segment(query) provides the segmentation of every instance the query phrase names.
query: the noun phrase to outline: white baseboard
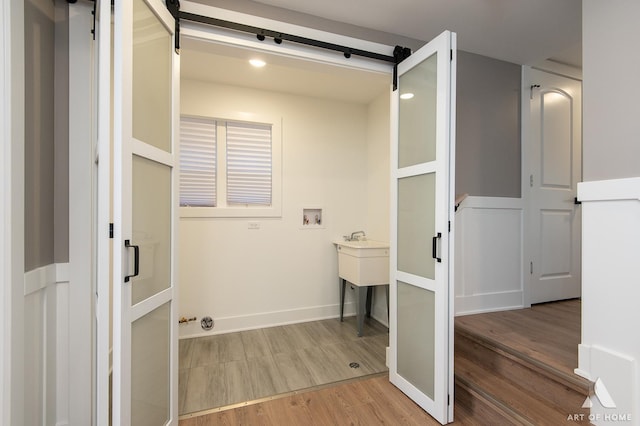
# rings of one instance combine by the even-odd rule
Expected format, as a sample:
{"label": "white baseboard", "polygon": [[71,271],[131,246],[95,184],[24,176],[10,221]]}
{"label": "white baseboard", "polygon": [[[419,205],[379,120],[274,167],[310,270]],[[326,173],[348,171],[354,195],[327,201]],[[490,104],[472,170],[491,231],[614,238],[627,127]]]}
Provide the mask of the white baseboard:
{"label": "white baseboard", "polygon": [[[590,381],[597,381],[595,395],[591,396],[593,405],[591,409],[590,418],[592,424],[610,424],[607,419],[614,419],[637,422],[640,409],[637,396],[640,390],[637,380],[637,360],[630,356],[612,351],[598,345],[580,345],[581,365],[586,364],[588,359],[588,372],[581,370],[577,371],[587,374]],[[603,388],[606,388],[606,393],[616,407],[604,407],[601,403]]]}
{"label": "white baseboard", "polygon": [[[197,316],[197,320],[193,322],[179,326],[179,338],[191,338],[270,327],[304,322],[335,318],[339,317],[339,305],[329,305],[286,310],[269,312],[238,316],[217,318],[213,316],[214,322],[214,326],[212,330],[206,332],[202,329],[200,324],[201,316]],[[351,302],[345,302],[344,311],[344,316],[351,316],[355,315],[355,303]]]}
{"label": "white baseboard", "polygon": [[502,311],[517,309],[523,308],[523,292],[519,290],[514,291],[474,295],[468,296],[460,296],[455,298],[455,304],[456,316]]}

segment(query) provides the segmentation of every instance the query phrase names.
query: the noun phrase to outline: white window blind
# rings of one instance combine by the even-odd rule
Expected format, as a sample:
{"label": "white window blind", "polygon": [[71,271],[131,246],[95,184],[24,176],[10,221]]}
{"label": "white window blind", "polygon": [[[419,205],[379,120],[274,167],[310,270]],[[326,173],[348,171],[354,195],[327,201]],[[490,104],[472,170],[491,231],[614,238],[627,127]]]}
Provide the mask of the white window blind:
{"label": "white window blind", "polygon": [[181,116],[180,128],[180,206],[193,206],[212,207],[216,206],[216,121],[211,119]]}
{"label": "white window blind", "polygon": [[271,125],[258,124],[254,123],[226,122],[227,177],[227,204],[264,205],[272,205],[272,162]]}

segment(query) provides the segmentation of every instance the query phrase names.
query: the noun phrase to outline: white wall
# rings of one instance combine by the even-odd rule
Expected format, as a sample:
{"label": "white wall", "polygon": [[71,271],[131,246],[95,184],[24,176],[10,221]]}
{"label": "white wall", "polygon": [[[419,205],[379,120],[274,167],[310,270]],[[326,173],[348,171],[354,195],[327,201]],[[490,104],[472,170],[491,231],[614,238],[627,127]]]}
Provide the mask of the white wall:
{"label": "white wall", "polygon": [[637,127],[638,109],[637,100],[640,96],[640,88],[637,78],[640,67],[640,57],[637,53],[637,42],[640,32],[638,21],[640,14],[640,2],[633,0],[617,0],[613,2],[604,2],[597,0],[584,0],[583,5],[583,74],[584,78],[583,139],[583,175],[585,181],[625,178],[640,175],[640,146]]}
{"label": "white wall", "polygon": [[[614,180],[580,183],[579,196],[583,204],[583,255],[582,338],[579,347],[579,367],[577,373],[593,381],[601,379],[616,404],[616,409],[607,409],[595,403],[591,413],[603,416],[614,414],[631,416],[635,425],[640,424],[640,339],[637,332],[637,326],[640,322],[640,311],[638,307],[640,292],[637,263],[640,250],[640,177]],[[595,424],[607,424],[601,417],[591,420]]]}
{"label": "white wall", "polygon": [[[338,312],[337,256],[332,241],[355,230],[366,230],[372,224],[372,235],[384,237],[385,209],[368,212],[368,207],[385,203],[385,192],[369,192],[369,181],[378,182],[384,172],[378,169],[369,176],[369,163],[382,164],[383,149],[376,142],[370,153],[367,149],[368,107],[363,105],[184,80],[181,89],[181,108],[184,115],[219,116],[221,110],[234,114],[241,112],[262,115],[278,115],[282,116],[283,172],[282,217],[249,219],[182,218],[180,222],[179,253],[180,315],[201,318],[206,315],[212,316],[216,322],[214,333],[337,316]],[[324,229],[301,229],[303,207],[323,208]],[[204,333],[198,322],[180,326],[181,336],[192,336]],[[353,312],[352,295],[348,293],[346,311]],[[248,222],[259,222],[260,229],[248,230]],[[384,113],[383,100],[374,115]]]}
{"label": "white wall", "polygon": [[637,80],[640,58],[637,54],[623,54],[623,52],[636,52],[640,31],[637,22],[640,12],[640,3],[633,0],[623,0],[607,3],[596,0],[584,0],[583,5],[583,115],[584,119],[583,134],[584,182],[578,185],[578,197],[582,202],[582,340],[579,348],[577,373],[593,380],[601,379],[617,406],[614,410],[595,404],[591,414],[601,416],[590,421],[594,424],[607,424],[605,414],[631,415],[629,424],[640,425],[640,341],[637,337],[636,327],[640,322],[638,272],[638,260],[640,233],[640,149],[637,133],[638,109],[636,101],[640,92]]}
{"label": "white wall", "polygon": [[640,30],[637,24],[640,13],[640,3],[633,0],[622,0],[604,3],[597,0],[583,0],[583,132],[584,182],[578,185],[578,197],[583,203],[583,255],[582,340],[579,350],[579,366],[578,373],[593,380],[601,379],[617,405],[616,409],[605,409],[596,404],[591,413],[602,417],[590,420],[594,424],[606,424],[605,414],[632,415],[629,424],[640,425],[640,343],[636,329],[640,321],[640,311],[637,306],[640,295],[637,263],[640,250],[640,147],[637,136],[638,107],[636,103],[640,90],[637,81],[640,56],[636,54]]}
{"label": "white wall", "polygon": [[[365,230],[369,239],[389,242],[390,212],[389,196],[390,188],[390,96],[391,87],[388,92],[384,92],[367,107],[367,225]],[[380,322],[388,325],[386,296],[384,286],[376,286],[372,311],[372,316]]]}

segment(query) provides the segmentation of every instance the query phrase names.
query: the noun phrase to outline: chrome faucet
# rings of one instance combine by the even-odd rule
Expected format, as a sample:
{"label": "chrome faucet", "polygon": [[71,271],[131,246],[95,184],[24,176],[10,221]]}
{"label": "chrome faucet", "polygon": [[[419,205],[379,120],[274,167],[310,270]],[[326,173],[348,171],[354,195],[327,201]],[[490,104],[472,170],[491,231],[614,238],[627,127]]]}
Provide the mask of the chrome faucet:
{"label": "chrome faucet", "polygon": [[350,241],[355,241],[360,240],[360,237],[364,238],[366,236],[364,231],[355,231],[357,232],[352,232],[350,237],[349,240]]}

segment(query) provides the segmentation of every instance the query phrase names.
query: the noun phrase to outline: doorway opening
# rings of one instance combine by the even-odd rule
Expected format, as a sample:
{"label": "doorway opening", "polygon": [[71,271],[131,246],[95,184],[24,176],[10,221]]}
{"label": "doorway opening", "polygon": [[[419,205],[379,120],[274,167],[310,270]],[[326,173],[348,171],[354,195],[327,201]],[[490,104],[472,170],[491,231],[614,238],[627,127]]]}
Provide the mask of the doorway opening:
{"label": "doorway opening", "polygon": [[[333,314],[338,295],[337,255],[332,241],[357,230],[365,230],[369,239],[389,241],[389,96],[391,84],[391,66],[368,71],[182,36],[181,52],[181,113],[185,116],[220,120],[234,119],[246,122],[262,122],[266,116],[280,127],[281,167],[281,199],[276,215],[266,215],[251,209],[228,211],[182,207],[179,229],[180,316],[199,319],[180,325],[179,411],[182,416],[333,382],[387,371],[385,357],[388,344],[387,311],[384,294],[375,293],[372,314],[360,339],[351,316],[342,323]],[[301,213],[307,209],[322,210],[322,222],[315,227],[302,226]],[[214,331],[206,333],[200,326],[201,317],[211,316]],[[345,308],[348,314],[354,313],[355,297],[348,291]],[[258,69],[249,64],[250,59],[259,59],[266,64]],[[224,382],[238,379],[235,386]],[[226,176],[218,174],[218,181],[224,181]]]}

